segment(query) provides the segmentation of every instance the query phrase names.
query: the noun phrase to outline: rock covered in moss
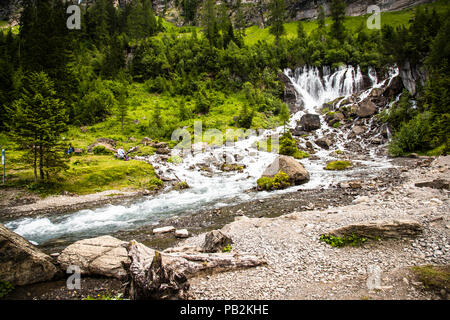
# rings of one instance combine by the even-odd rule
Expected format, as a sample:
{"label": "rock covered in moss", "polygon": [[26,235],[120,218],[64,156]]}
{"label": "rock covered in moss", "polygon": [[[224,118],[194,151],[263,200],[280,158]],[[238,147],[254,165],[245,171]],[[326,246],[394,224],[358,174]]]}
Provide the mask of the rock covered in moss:
{"label": "rock covered in moss", "polygon": [[351,162],[349,161],[332,161],[326,164],[325,170],[344,170],[352,166]]}
{"label": "rock covered in moss", "polygon": [[263,172],[262,177],[267,177],[272,178],[281,171],[289,176],[289,181],[291,185],[299,185],[308,182],[310,178],[309,172],[305,169],[303,165],[292,157],[288,156],[281,155],[276,158],[273,163],[268,166]]}

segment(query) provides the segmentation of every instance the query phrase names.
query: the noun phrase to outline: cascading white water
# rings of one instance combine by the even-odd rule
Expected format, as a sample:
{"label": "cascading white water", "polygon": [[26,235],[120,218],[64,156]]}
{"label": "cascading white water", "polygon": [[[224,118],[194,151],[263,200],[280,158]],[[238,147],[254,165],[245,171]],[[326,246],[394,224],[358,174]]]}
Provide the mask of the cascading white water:
{"label": "cascading white water", "polygon": [[306,67],[296,69],[294,73],[289,69],[285,69],[284,73],[290,78],[298,94],[298,99],[302,100],[307,111],[314,113],[316,107],[321,106],[325,103],[333,100],[337,98],[350,95],[361,90],[363,83],[363,77],[359,65],[355,71],[354,66],[342,67],[335,72],[331,74],[329,67],[323,67],[322,73],[322,77],[317,67]]}
{"label": "cascading white water", "polygon": [[[284,128],[280,127],[272,130],[266,130],[263,135],[252,137],[238,141],[232,146],[209,148],[206,152],[185,156],[182,164],[162,163],[158,164],[161,174],[166,175],[174,174],[180,179],[187,182],[192,188],[181,191],[172,191],[152,197],[147,197],[127,205],[110,205],[95,209],[82,210],[74,213],[48,217],[24,218],[8,222],[6,226],[29,240],[41,243],[51,239],[62,238],[73,240],[113,233],[119,230],[132,230],[144,225],[155,224],[160,220],[171,216],[184,214],[209,207],[218,207],[252,199],[268,197],[274,194],[292,191],[288,189],[271,193],[267,192],[249,193],[244,192],[256,185],[256,181],[264,170],[275,158],[277,154],[255,150],[255,142],[263,136],[281,132]],[[327,67],[323,67],[321,76],[318,68],[302,67],[292,71],[287,68],[284,72],[290,79],[298,94],[298,99],[302,100],[305,109],[291,116],[289,127],[293,128],[304,113],[317,113],[317,108],[340,97],[347,97],[362,89],[363,77],[359,67],[347,66],[333,72]],[[301,160],[312,178],[308,183],[296,188],[308,188],[327,187],[334,182],[348,178],[348,173],[324,171],[323,166],[332,151],[320,150],[315,154],[321,157],[320,161]],[[192,165],[211,162],[211,159],[223,159],[223,153],[243,157],[239,162],[246,165],[246,169],[242,172],[223,173],[216,169],[212,176],[207,176],[199,170],[191,170]],[[374,161],[364,161],[365,165],[372,168],[384,168],[390,165],[386,162]],[[317,131],[318,136],[322,136],[325,132],[336,129],[330,128],[322,118],[322,128]],[[369,70],[369,77],[373,82],[373,87],[379,86],[375,70]],[[335,146],[342,150],[342,144],[339,138]],[[153,162],[157,156],[152,156],[146,161]]]}

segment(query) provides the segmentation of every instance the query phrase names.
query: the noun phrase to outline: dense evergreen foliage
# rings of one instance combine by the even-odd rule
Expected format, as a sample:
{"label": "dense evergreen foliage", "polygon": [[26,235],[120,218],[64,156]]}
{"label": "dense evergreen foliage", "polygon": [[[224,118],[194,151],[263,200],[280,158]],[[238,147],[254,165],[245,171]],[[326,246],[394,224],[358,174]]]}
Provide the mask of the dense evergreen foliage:
{"label": "dense evergreen foliage", "polygon": [[[196,14],[200,1],[186,0],[180,2],[186,22],[198,21],[204,31],[199,35],[195,28],[165,28],[167,22],[155,15],[150,0],[132,0],[123,8],[114,7],[112,0],[99,0],[82,6],[82,30],[69,30],[66,26],[66,3],[54,0],[24,0],[19,33],[8,31],[0,33],[0,131],[12,130],[12,137],[32,154],[42,178],[64,166],[57,158],[52,159],[36,154],[59,147],[58,137],[68,126],[94,125],[114,115],[123,131],[126,126],[129,107],[128,92],[133,83],[142,83],[148,93],[170,98],[177,115],[169,119],[164,116],[165,109],[159,104],[154,109],[152,119],[140,125],[141,133],[167,139],[180,122],[206,115],[231,94],[242,94],[244,99],[233,125],[246,128],[253,127],[256,115],[278,116],[282,123],[287,121],[285,105],[281,101],[284,89],[278,75],[283,68],[306,65],[338,67],[345,64],[360,65],[364,72],[370,66],[381,72],[394,62],[400,66],[407,62],[415,68],[423,68],[428,76],[425,84],[410,98],[406,92],[384,119],[390,122],[394,135],[391,151],[394,155],[439,148],[448,152],[449,124],[449,42],[450,25],[447,18],[433,11],[417,10],[410,27],[393,28],[385,25],[382,30],[368,30],[364,24],[351,32],[346,31],[344,21],[345,1],[333,0],[331,7],[331,26],[325,25],[325,13],[321,7],[317,28],[307,33],[300,21],[295,38],[284,37],[284,1],[274,0],[270,2],[269,31],[277,38],[276,43],[260,41],[250,46],[244,44],[245,24],[239,1],[233,14],[227,5],[216,6],[213,0],[204,1],[200,17]],[[43,125],[39,117],[29,116],[39,111],[39,104],[57,129],[50,135],[43,133],[47,140],[30,137],[25,128]],[[55,107],[55,114],[48,114],[50,105]],[[413,97],[418,103],[411,104]]]}

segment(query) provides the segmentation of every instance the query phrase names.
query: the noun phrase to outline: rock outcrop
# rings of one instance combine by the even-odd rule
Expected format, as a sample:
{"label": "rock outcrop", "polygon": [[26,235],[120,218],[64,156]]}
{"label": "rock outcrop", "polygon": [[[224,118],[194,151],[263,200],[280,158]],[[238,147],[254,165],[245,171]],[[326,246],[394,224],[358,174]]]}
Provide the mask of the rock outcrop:
{"label": "rock outcrop", "polygon": [[64,249],[58,257],[58,261],[63,269],[65,269],[71,265],[75,265],[79,267],[82,274],[89,275],[98,275],[116,278],[122,280],[126,278],[127,273],[123,266],[129,263],[127,252],[124,246],[126,242],[120,240],[110,236],[102,236],[100,237],[81,240],[76,242]]}
{"label": "rock outcrop", "polygon": [[8,282],[17,285],[24,285],[51,280],[59,270],[54,264],[52,258],[39,250],[24,238],[6,228],[0,224],[0,281]]}
{"label": "rock outcrop", "polygon": [[276,175],[280,170],[287,174],[290,178],[290,183],[293,185],[297,185],[305,183],[310,180],[310,176],[308,172],[301,163],[300,163],[292,157],[288,156],[281,155],[276,158],[273,163],[268,166],[263,173],[261,177],[272,177]]}
{"label": "rock outcrop", "polygon": [[412,237],[417,236],[422,233],[423,227],[416,221],[403,219],[405,220],[381,220],[352,224],[330,231],[328,234],[341,237],[355,234],[363,237],[375,239],[378,238],[382,239],[389,238],[393,238]]}
{"label": "rock outcrop", "polygon": [[320,116],[316,114],[306,114],[301,117],[299,125],[302,130],[307,131],[313,131],[318,129],[321,127],[320,120]]}
{"label": "rock outcrop", "polygon": [[450,181],[443,179],[436,179],[432,181],[422,182],[415,183],[415,186],[418,187],[427,187],[437,189],[444,189],[449,190],[450,188]]}
{"label": "rock outcrop", "polygon": [[357,116],[362,118],[367,117],[374,115],[377,111],[377,108],[375,104],[370,100],[365,100],[362,102],[356,107],[355,112]]}

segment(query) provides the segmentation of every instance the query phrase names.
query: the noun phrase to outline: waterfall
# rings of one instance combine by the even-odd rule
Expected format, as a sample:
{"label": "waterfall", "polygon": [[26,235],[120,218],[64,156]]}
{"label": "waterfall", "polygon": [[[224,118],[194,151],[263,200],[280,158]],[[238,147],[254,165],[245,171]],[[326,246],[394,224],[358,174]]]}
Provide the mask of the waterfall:
{"label": "waterfall", "polygon": [[318,67],[309,67],[305,66],[301,68],[297,68],[294,73],[289,69],[284,69],[284,74],[289,77],[298,94],[298,98],[301,99],[308,112],[315,113],[315,107],[321,107],[324,103],[332,101],[340,97],[347,97],[361,90],[363,86],[363,77],[359,65],[356,69],[352,66],[341,67],[332,73],[329,67],[322,67],[322,77]]}
{"label": "waterfall", "polygon": [[[114,233],[120,230],[135,230],[142,226],[155,224],[162,219],[179,215],[189,214],[199,209],[216,208],[254,199],[260,199],[276,194],[293,191],[290,189],[280,190],[273,193],[267,192],[253,193],[245,192],[254,187],[263,170],[278,156],[278,155],[255,149],[255,144],[262,137],[283,131],[283,126],[270,130],[265,130],[259,137],[255,136],[237,141],[233,146],[223,146],[209,149],[204,152],[186,156],[180,164],[159,161],[156,154],[145,160],[151,163],[158,163],[162,176],[174,172],[179,179],[187,182],[191,188],[183,191],[174,190],[120,205],[108,205],[100,208],[80,210],[76,212],[66,214],[19,218],[5,223],[7,227],[31,241],[43,243],[51,239],[63,239],[72,241],[95,236]],[[325,103],[342,97],[341,101],[363,89],[363,76],[359,67],[347,66],[333,71],[328,67],[323,67],[321,71],[315,67],[306,67],[298,68],[294,71],[288,69],[284,70],[297,92],[298,99],[302,101],[305,108],[291,116],[290,127],[296,127],[296,122],[305,112],[313,113]],[[390,164],[379,159],[359,160],[365,166],[342,172],[332,172],[324,170],[325,162],[334,158],[334,148],[344,150],[346,139],[341,130],[329,127],[322,116],[321,119],[322,127],[313,135],[305,137],[305,141],[314,142],[315,137],[321,137],[332,131],[336,133],[336,144],[332,150],[317,150],[318,160],[303,159],[302,163],[311,175],[310,182],[296,188],[308,188],[328,187],[337,181],[344,181],[358,170],[367,175],[381,168],[390,167]],[[202,170],[194,169],[196,165],[208,163],[213,159],[222,159],[225,152],[240,157],[239,163],[244,165],[245,169],[240,172],[226,173],[214,168],[212,175],[205,175]],[[379,83],[375,70],[369,69],[368,76],[372,82],[372,88],[360,94],[368,96],[372,89],[383,84],[387,79]]]}

